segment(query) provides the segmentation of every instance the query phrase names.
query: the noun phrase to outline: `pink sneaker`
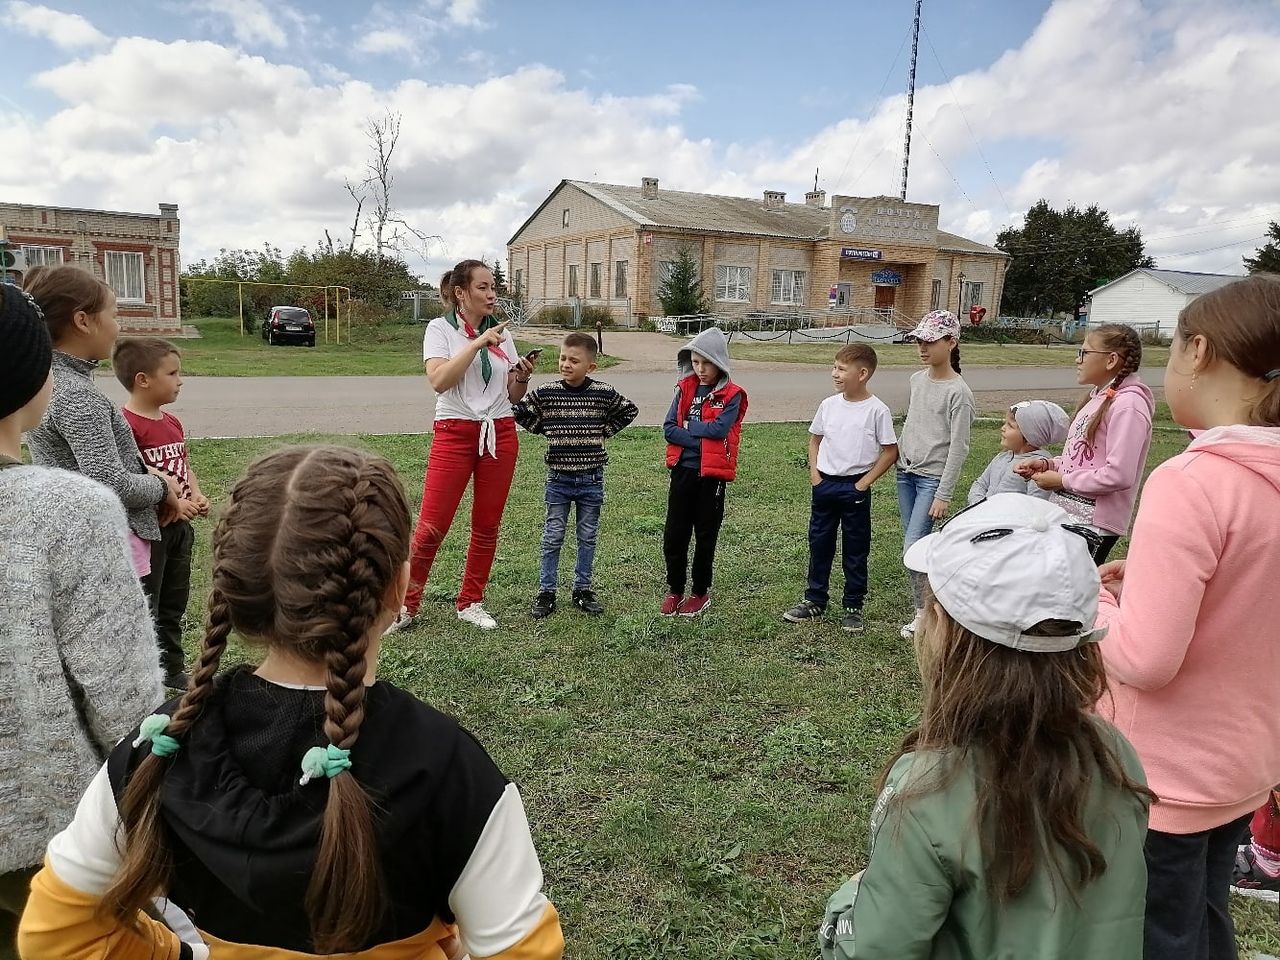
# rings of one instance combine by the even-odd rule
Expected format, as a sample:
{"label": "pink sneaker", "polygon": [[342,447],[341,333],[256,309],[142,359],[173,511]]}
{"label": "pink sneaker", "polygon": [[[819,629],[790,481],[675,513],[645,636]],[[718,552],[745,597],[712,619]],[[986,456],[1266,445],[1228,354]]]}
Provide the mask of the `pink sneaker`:
{"label": "pink sneaker", "polygon": [[711,605],[711,601],[709,593],[701,595],[691,595],[682,602],[679,606],[677,612],[680,616],[687,617],[693,617],[702,613]]}
{"label": "pink sneaker", "polygon": [[666,616],[675,616],[683,602],[683,596],[675,593],[668,593],[663,600],[661,607],[661,615]]}

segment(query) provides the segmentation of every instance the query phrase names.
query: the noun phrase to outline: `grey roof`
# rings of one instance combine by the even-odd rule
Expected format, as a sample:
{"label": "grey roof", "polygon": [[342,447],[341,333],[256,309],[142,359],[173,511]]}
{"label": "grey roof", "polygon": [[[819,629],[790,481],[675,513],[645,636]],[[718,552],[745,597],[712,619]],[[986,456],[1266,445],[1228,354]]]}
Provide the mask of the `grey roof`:
{"label": "grey roof", "polygon": [[1168,270],[1149,268],[1137,268],[1112,281],[1088,292],[1091,296],[1106,288],[1118,283],[1137,273],[1145,274],[1165,284],[1176,292],[1186,295],[1199,295],[1210,292],[1242,278],[1242,275],[1229,275]]}
{"label": "grey roof", "polygon": [[[785,203],[779,208],[766,208],[761,199],[735,197],[662,189],[656,199],[644,198],[641,187],[569,180],[563,182],[577,188],[641,226],[664,227],[712,233],[725,233],[813,241],[826,238],[830,235],[831,211],[829,207],[816,207],[801,203]],[[947,250],[1001,256],[1008,256],[1003,251],[939,230],[938,235],[939,248]]]}

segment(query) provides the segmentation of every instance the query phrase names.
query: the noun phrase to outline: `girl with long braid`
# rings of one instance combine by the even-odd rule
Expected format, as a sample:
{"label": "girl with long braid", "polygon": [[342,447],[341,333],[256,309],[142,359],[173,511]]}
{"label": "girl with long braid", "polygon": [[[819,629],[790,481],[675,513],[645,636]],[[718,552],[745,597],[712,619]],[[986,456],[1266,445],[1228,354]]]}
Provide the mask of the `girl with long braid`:
{"label": "girl with long braid", "polygon": [[1077,354],[1077,380],[1093,388],[1077,409],[1062,455],[1056,458],[1034,458],[1021,461],[1013,470],[1051,493],[1050,500],[1067,511],[1076,522],[1092,527],[1103,538],[1094,553],[1096,564],[1103,564],[1118,540],[1128,532],[1152,439],[1153,393],[1137,374],[1142,360],[1142,343],[1136,331],[1127,325],[1105,324],[1090,330]]}
{"label": "girl with long braid", "polygon": [[[563,940],[556,912],[542,892],[542,873],[518,792],[470,735],[453,720],[375,676],[382,633],[401,607],[408,580],[410,514],[393,467],[381,457],[341,447],[293,447],[263,456],[238,482],[213,537],[213,567],[205,639],[187,692],[146,719],[116,747],[88,789],[70,826],[51,841],[19,931],[20,954],[28,960],[261,958],[356,952],[368,960],[444,960],[462,955],[522,960],[562,957]],[[261,664],[216,672],[232,632],[267,649]]]}

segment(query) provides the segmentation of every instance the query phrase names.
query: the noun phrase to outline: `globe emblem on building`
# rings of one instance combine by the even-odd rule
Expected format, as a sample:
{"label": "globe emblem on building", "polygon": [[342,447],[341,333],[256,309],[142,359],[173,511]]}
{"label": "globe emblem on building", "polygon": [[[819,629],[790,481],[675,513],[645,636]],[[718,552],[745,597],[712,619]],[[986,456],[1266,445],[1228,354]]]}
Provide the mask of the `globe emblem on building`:
{"label": "globe emblem on building", "polygon": [[840,228],[843,233],[848,234],[853,234],[856,230],[857,223],[855,213],[851,211],[846,211],[841,215],[840,222]]}

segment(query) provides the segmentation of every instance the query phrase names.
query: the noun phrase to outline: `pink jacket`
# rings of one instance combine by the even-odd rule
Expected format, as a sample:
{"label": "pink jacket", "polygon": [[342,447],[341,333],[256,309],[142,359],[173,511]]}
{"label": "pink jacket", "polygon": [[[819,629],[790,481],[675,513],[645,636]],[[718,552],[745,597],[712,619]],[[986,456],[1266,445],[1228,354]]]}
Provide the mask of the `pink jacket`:
{"label": "pink jacket", "polygon": [[1084,439],[1090,418],[1106,399],[1103,391],[1096,391],[1074,418],[1062,455],[1053,460],[1053,468],[1062,474],[1064,488],[1069,492],[1096,500],[1093,517],[1093,524],[1113,534],[1124,535],[1128,530],[1151,442],[1154,397],[1149,387],[1135,375],[1126,379],[1096,433],[1092,447]]}
{"label": "pink jacket", "polygon": [[1158,801],[1150,812],[1151,829],[1184,835],[1220,826],[1259,807],[1280,778],[1280,428],[1233,426],[1206,431],[1184,452],[1158,467],[1148,479],[1135,523],[1119,604],[1103,589],[1098,621],[1111,627],[1101,645],[1111,689],[1098,708],[1135,745]]}

